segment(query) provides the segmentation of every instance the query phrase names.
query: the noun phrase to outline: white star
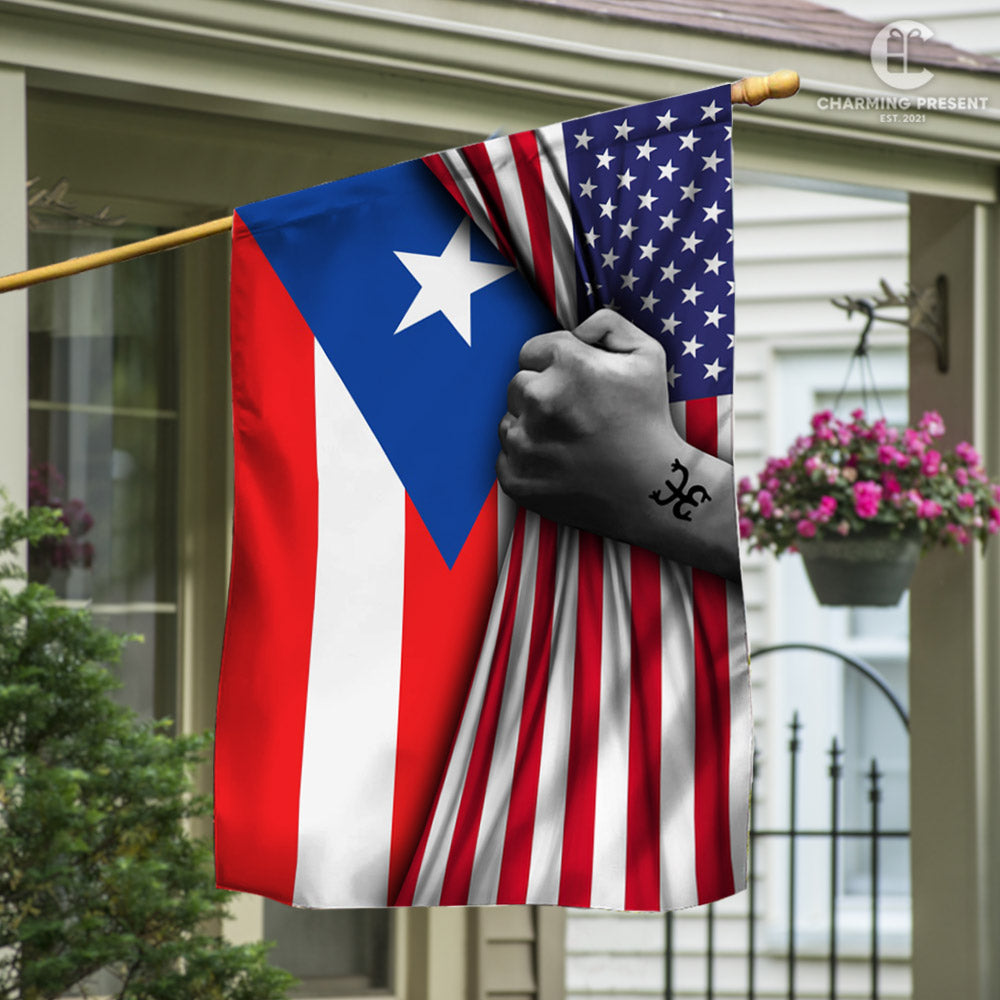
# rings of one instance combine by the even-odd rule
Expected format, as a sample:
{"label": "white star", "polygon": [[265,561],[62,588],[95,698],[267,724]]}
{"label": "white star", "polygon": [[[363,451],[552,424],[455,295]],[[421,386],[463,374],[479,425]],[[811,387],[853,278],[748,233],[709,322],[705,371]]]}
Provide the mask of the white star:
{"label": "white star", "polygon": [[669,266],[661,266],[661,280],[669,280],[672,284],[676,275],[680,273],[680,269],[675,266],[672,260]]}
{"label": "white star", "polygon": [[592,249],[596,244],[598,236],[592,226],[588,232],[584,234],[584,238]]}
{"label": "white star", "polygon": [[658,200],[658,196],[653,195],[650,188],[645,194],[639,196],[639,207],[651,210],[654,201]]}
{"label": "white star", "polygon": [[596,185],[588,178],[585,182],[580,182],[580,191],[581,197],[592,197],[592,192],[596,189]]}
{"label": "white star", "polygon": [[675,380],[680,377],[680,373],[677,372],[672,364],[668,369],[666,375],[668,382],[668,387],[673,389]]}
{"label": "white star", "polygon": [[692,129],[687,135],[681,137],[681,149],[687,149],[693,151],[695,142],[700,141],[701,137],[695,136]]}
{"label": "white star", "polygon": [[638,179],[632,175],[628,169],[622,174],[618,174],[618,185],[619,189],[624,187],[630,191],[631,183]]}
{"label": "white star", "polygon": [[671,182],[673,178],[673,174],[679,170],[679,168],[674,166],[671,158],[666,165],[658,165],[659,175],[659,179],[663,179],[665,178]]}
{"label": "white star", "polygon": [[582,147],[589,150],[589,142],[593,140],[594,137],[589,135],[586,128],[581,133],[574,136],[577,141],[576,149]]}
{"label": "white star", "polygon": [[730,125],[725,126],[726,132],[726,138],[731,140],[732,136],[732,126]]}
{"label": "white star", "polygon": [[662,116],[656,116],[658,121],[658,128],[666,129],[668,131],[670,130],[673,123],[676,119],[668,109]]}
{"label": "white star", "polygon": [[629,271],[621,276],[622,287],[631,290],[638,279],[631,268]]}
{"label": "white star", "polygon": [[655,305],[661,300],[654,296],[651,291],[649,295],[642,297],[642,311],[648,311],[653,312]]}
{"label": "white star", "polygon": [[602,153],[597,154],[597,166],[600,168],[610,168],[613,156],[607,149]]}
{"label": "white star", "polygon": [[726,370],[725,366],[720,366],[718,357],[712,364],[705,364],[706,372],[704,378],[708,378],[710,377],[717,382],[721,372]]}
{"label": "white star", "polygon": [[666,228],[673,232],[674,225],[679,219],[671,210],[667,216],[660,216],[661,223],[660,230]]}
{"label": "white star", "polygon": [[690,340],[682,342],[684,346],[684,350],[681,356],[689,355],[696,357],[697,352],[703,345],[695,339],[697,338],[693,336]]}
{"label": "white star", "polygon": [[618,224],[621,231],[619,239],[626,238],[631,239],[633,234],[638,227],[633,224],[631,219],[623,224]]}
{"label": "white star", "polygon": [[690,287],[683,289],[683,302],[690,302],[697,305],[697,299],[703,292],[697,289],[696,283],[692,283]]}
{"label": "white star", "polygon": [[406,313],[393,333],[397,334],[440,311],[467,344],[472,345],[471,296],[477,291],[510,273],[514,268],[510,266],[471,260],[470,221],[466,216],[461,222],[445,248],[439,255],[400,251],[395,251],[395,255],[417,281],[420,286]]}
{"label": "white star", "polygon": [[635,130],[635,127],[629,124],[627,118],[619,124],[614,126],[616,133],[616,138],[628,139],[630,132]]}
{"label": "white star", "polygon": [[732,189],[732,177],[726,177],[726,192],[730,192]]}
{"label": "white star", "polygon": [[729,288],[727,295],[734,295],[734,281],[730,280],[728,282]]}
{"label": "white star", "polygon": [[703,170],[711,170],[716,173],[718,164],[723,162],[723,159],[717,155],[717,152],[713,151],[709,157],[702,157],[704,165]]}
{"label": "white star", "polygon": [[612,249],[606,253],[602,254],[603,266],[604,267],[613,269],[615,263],[619,257]]}
{"label": "white star", "polygon": [[710,118],[714,123],[716,115],[723,109],[720,107],[716,107],[714,100],[707,106],[700,106],[703,113],[703,120]]}
{"label": "white star", "polygon": [[719,270],[723,262],[717,252],[713,257],[704,259],[706,266],[705,274],[710,272],[719,275]]}
{"label": "white star", "polygon": [[682,238],[683,250],[688,251],[695,252],[697,245],[704,241],[702,239],[697,237],[693,230],[688,236]]}
{"label": "white star", "polygon": [[611,219],[612,213],[617,209],[610,198],[605,202],[600,204],[601,213],[600,217],[602,218],[606,217]]}
{"label": "white star", "polygon": [[728,336],[728,342],[727,346],[729,350],[733,349],[735,345],[735,336],[732,332],[726,336]]}
{"label": "white star", "polygon": [[726,316],[726,314],[720,311],[716,305],[713,310],[705,312],[706,318],[705,325],[712,325],[718,329],[720,320]]}
{"label": "white star", "polygon": [[638,158],[649,160],[651,153],[656,149],[647,139],[641,146],[637,147],[637,154]]}
{"label": "white star", "polygon": [[711,221],[714,223],[718,221],[719,216],[723,213],[724,209],[719,207],[716,200],[711,207],[703,208],[705,215],[705,221]]}
{"label": "white star", "polygon": [[659,248],[655,245],[651,239],[646,244],[640,246],[641,253],[640,260],[645,259],[652,261],[654,255]]}
{"label": "white star", "polygon": [[727,243],[733,243],[733,228],[727,228],[728,238]]}
{"label": "white star", "polygon": [[700,192],[702,189],[696,186],[693,181],[689,185],[683,186],[681,189],[683,193],[681,200],[689,200],[694,202],[696,194]]}
{"label": "white star", "polygon": [[675,314],[672,312],[670,316],[661,320],[662,326],[662,333],[668,333],[673,335],[676,329],[680,324],[680,321],[676,319]]}

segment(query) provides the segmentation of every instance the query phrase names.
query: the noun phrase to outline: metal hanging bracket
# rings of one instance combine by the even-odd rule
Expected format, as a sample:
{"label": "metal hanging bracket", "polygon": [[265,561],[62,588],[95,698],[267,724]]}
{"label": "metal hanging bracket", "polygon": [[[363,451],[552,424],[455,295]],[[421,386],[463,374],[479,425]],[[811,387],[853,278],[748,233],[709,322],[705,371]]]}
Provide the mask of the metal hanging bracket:
{"label": "metal hanging bracket", "polygon": [[[873,323],[879,321],[907,327],[911,333],[918,333],[928,338],[934,344],[938,370],[944,374],[949,368],[949,341],[947,287],[947,277],[939,275],[933,285],[918,290],[909,285],[905,294],[896,293],[884,279],[880,279],[881,297],[867,298],[854,298],[847,296],[831,299],[832,304],[846,311],[849,318],[855,311],[867,316],[867,323],[855,354],[864,354],[867,349],[867,335]],[[906,306],[908,313],[906,318],[881,314],[879,310]]]}

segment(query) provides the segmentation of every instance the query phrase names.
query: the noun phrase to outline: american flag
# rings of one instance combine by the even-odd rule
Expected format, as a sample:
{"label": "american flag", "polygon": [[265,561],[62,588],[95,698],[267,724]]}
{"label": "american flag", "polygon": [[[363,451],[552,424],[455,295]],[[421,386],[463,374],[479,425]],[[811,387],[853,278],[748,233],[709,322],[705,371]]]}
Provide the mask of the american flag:
{"label": "american flag", "polygon": [[[237,210],[233,265],[233,374],[237,464],[233,570],[219,700],[215,770],[218,883],[310,907],[525,903],[663,910],[707,902],[739,890],[745,881],[751,734],[744,612],[740,585],[626,545],[561,526],[514,507],[491,478],[504,393],[522,341],[557,324],[569,329],[602,305],[614,308],[665,345],[674,425],[692,444],[731,461],[733,348],[729,85],[472,145]],[[462,311],[429,313],[420,268],[451,255],[487,272]]]}

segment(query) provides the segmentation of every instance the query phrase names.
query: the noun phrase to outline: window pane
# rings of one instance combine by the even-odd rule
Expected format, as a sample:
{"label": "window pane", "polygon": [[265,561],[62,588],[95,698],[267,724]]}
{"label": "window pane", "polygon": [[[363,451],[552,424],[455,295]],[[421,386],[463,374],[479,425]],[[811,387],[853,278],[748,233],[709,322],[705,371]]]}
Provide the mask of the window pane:
{"label": "window pane", "polygon": [[276,943],[269,956],[272,963],[289,971],[300,979],[302,983],[289,995],[304,997],[331,997],[369,993],[387,993],[390,986],[389,968],[390,912],[379,909],[347,910],[315,910],[294,908],[267,899],[264,904],[264,939]]}
{"label": "window pane", "polygon": [[[178,356],[174,304],[176,289],[170,255],[155,255],[35,286],[29,292],[29,503],[61,505],[71,536],[32,549],[29,563],[31,579],[49,584],[62,599],[89,602],[102,622],[117,631],[142,633],[146,642],[127,647],[120,673],[125,686],[119,697],[145,716],[173,715],[175,709],[176,647],[178,465],[177,444]],[[109,231],[31,232],[29,240],[30,263],[36,266],[154,235],[152,230],[133,227]]]}

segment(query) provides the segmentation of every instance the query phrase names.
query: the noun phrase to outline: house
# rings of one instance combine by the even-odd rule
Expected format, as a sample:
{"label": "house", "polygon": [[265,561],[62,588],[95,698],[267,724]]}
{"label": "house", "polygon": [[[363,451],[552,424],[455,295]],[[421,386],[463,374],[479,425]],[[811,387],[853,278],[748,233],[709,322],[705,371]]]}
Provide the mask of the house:
{"label": "house", "polygon": [[[912,411],[939,409],[953,437],[975,440],[995,474],[1000,468],[1000,416],[992,383],[1000,369],[997,335],[998,64],[931,40],[920,53],[933,78],[899,106],[900,91],[873,74],[871,26],[803,0],[775,0],[765,5],[582,0],[194,0],[8,0],[0,5],[0,273],[29,263],[24,179],[39,176],[34,192],[69,178],[68,201],[91,222],[69,229],[65,210],[36,207],[29,259],[39,263],[226,214],[232,206],[480,138],[787,66],[803,76],[800,96],[736,112],[735,142],[747,249],[741,263],[737,462],[743,473],[784,443],[775,421],[776,403],[806,368],[834,392],[855,333],[821,296],[866,292],[861,277],[924,285],[948,278],[950,361],[940,373],[930,343],[889,335],[879,381]],[[88,600],[110,624],[148,636],[129,656],[127,698],[144,713],[173,716],[184,731],[210,728],[226,592],[231,495],[227,389],[226,240],[214,237],[188,249],[0,299],[0,479],[14,497],[26,496],[29,465],[52,460],[97,516],[93,538],[100,557],[93,571],[72,570],[60,584],[68,600]],[[923,561],[909,601],[910,652],[913,995],[919,1000],[1000,995],[1000,869],[990,848],[1000,836],[1000,645],[995,612],[1000,596],[1000,554],[985,558],[935,554]],[[549,999],[563,995],[564,914],[541,909],[303,914],[241,896],[229,934],[244,940],[266,936],[315,996],[384,989],[408,1000],[498,996]],[[840,260],[809,297],[795,296],[804,274],[794,253],[774,256],[762,221],[780,210],[789,238],[808,246],[819,192],[834,193],[851,206]],[[754,645],[777,636],[782,569],[753,558],[746,579]],[[94,218],[104,205],[127,221],[113,228]]]}

